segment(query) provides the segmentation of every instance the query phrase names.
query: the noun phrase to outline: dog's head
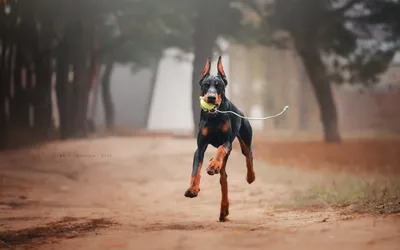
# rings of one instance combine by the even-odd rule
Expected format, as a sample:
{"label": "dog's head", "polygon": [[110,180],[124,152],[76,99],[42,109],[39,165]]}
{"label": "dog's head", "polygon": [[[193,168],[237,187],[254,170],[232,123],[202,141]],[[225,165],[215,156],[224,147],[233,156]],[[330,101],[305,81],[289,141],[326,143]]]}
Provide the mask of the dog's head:
{"label": "dog's head", "polygon": [[225,95],[225,89],[228,84],[225,73],[223,68],[221,55],[218,60],[217,66],[218,72],[216,76],[210,75],[211,62],[209,57],[207,60],[200,82],[201,90],[201,95],[204,101],[208,103],[217,105],[217,107],[221,104],[223,99]]}

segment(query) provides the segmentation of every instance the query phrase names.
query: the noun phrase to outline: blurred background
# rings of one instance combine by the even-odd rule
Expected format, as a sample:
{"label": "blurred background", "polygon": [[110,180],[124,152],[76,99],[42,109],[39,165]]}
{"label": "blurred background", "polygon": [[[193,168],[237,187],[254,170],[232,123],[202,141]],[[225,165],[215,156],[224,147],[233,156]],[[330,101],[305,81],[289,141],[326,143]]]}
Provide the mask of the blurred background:
{"label": "blurred background", "polygon": [[273,120],[252,122],[255,129],[271,135],[322,135],[326,142],[336,142],[348,134],[398,134],[400,130],[399,109],[399,71],[397,1],[314,1],[310,0],[277,2],[251,0],[207,2],[171,0],[62,1],[39,0],[35,1],[2,1],[1,23],[1,143],[3,147],[16,143],[19,132],[35,134],[35,140],[84,137],[95,131],[116,128],[132,131],[176,131],[194,134],[199,118],[198,94],[199,90],[198,80],[208,56],[221,56],[230,82],[227,95],[249,116],[265,116],[277,113],[287,104],[291,112]]}
{"label": "blurred background", "polygon": [[[291,108],[279,117],[264,121],[253,121],[255,160],[272,168],[263,175],[272,175],[281,168],[296,176],[299,169],[315,172],[321,170],[333,173],[355,173],[358,177],[375,175],[396,176],[400,170],[400,1],[394,0],[146,0],[0,0],[0,180],[0,206],[5,214],[15,208],[12,204],[27,205],[22,200],[43,198],[52,185],[60,185],[63,193],[71,186],[82,190],[99,188],[96,183],[66,185],[56,177],[50,181],[49,173],[60,173],[75,181],[81,180],[81,163],[88,172],[89,166],[110,167],[99,180],[103,183],[112,175],[112,166],[128,164],[124,174],[133,178],[157,179],[152,173],[136,169],[144,166],[164,169],[163,164],[184,165],[180,186],[175,190],[162,190],[176,194],[180,201],[190,178],[192,156],[196,146],[194,138],[198,130],[200,108],[198,98],[200,91],[199,80],[207,58],[212,57],[212,73],[216,73],[216,60],[220,54],[229,83],[226,94],[248,117],[259,117],[277,114],[287,105]],[[382,213],[400,212],[400,186],[379,183],[370,200],[371,189],[360,191],[363,198],[356,196],[361,205],[370,204]],[[318,197],[330,191],[336,199],[325,200],[323,204],[346,206],[354,203],[354,198],[343,198],[338,190],[318,189]],[[0,243],[18,246],[27,242],[8,234],[0,234]],[[46,180],[53,183],[34,195],[26,192],[41,185],[22,180]],[[0,225],[10,230],[24,226],[0,219]],[[141,206],[151,206],[152,202],[144,199]],[[257,196],[252,198],[257,205],[263,200]],[[182,163],[174,154],[182,151]],[[147,187],[150,196],[159,191]],[[382,192],[392,194],[388,199],[381,197]],[[96,199],[88,190],[86,199]],[[131,188],[141,190],[142,182]],[[56,196],[59,207],[61,200],[72,202]],[[390,209],[378,209],[382,204]],[[212,208],[217,209],[217,201]],[[344,193],[352,192],[345,188]]]}

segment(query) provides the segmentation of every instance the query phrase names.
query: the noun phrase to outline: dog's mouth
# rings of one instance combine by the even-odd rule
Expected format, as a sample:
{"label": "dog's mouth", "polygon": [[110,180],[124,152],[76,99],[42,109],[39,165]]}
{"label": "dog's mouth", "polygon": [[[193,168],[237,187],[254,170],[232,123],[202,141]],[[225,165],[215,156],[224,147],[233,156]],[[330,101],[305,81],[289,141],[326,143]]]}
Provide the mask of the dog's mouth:
{"label": "dog's mouth", "polygon": [[219,108],[219,105],[215,104],[214,108],[208,111],[208,114],[213,115],[215,115],[219,112],[217,112]]}
{"label": "dog's mouth", "polygon": [[200,96],[200,99],[205,102],[209,105],[210,105],[210,104],[214,106],[211,110],[205,109],[203,109],[207,114],[211,116],[215,116],[217,114],[221,104],[220,102],[218,105],[216,101],[209,102],[205,96]]}

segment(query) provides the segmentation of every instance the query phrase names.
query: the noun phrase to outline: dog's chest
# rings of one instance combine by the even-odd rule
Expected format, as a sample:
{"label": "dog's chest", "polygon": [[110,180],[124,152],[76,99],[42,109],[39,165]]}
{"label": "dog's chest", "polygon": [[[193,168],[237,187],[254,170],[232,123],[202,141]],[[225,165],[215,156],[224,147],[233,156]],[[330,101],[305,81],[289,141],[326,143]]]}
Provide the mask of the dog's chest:
{"label": "dog's chest", "polygon": [[206,129],[207,127],[208,133],[208,137],[210,141],[210,144],[216,147],[223,144],[229,137],[230,132],[231,128],[231,124],[230,120],[226,120],[221,122],[215,123],[211,123],[205,124]]}
{"label": "dog's chest", "polygon": [[225,120],[217,122],[207,122],[205,125],[205,127],[207,127],[210,134],[222,134],[227,133],[230,131],[231,127],[231,122],[228,118],[227,120]]}

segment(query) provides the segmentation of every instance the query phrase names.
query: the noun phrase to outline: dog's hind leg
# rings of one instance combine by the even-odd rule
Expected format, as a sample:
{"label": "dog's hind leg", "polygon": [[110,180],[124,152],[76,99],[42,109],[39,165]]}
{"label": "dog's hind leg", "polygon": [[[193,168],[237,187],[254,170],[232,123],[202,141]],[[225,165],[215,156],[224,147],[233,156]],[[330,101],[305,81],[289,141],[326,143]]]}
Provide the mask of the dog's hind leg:
{"label": "dog's hind leg", "polygon": [[226,168],[226,164],[229,157],[229,155],[226,155],[223,161],[223,164],[220,173],[221,196],[221,201],[220,214],[219,221],[222,222],[226,221],[226,218],[229,214],[229,208],[228,189],[227,177]]}
{"label": "dog's hind leg", "polygon": [[248,120],[244,119],[243,118],[242,123],[242,124],[238,133],[237,137],[239,141],[242,153],[246,158],[246,162],[247,172],[246,179],[249,184],[251,184],[255,179],[255,174],[253,166],[253,162],[252,141],[252,129],[251,125]]}

